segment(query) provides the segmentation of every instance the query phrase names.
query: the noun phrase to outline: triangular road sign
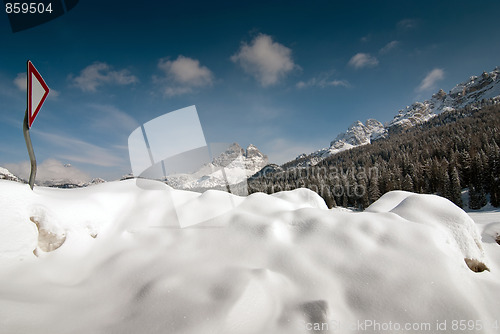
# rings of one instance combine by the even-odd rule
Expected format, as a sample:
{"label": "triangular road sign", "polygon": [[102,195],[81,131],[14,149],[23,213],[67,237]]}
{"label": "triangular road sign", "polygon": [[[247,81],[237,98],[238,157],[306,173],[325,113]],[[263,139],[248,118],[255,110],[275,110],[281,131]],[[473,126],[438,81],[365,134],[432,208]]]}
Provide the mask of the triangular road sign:
{"label": "triangular road sign", "polygon": [[28,102],[28,126],[30,129],[42,105],[47,97],[49,93],[49,88],[39,73],[34,66],[31,61],[28,61],[28,69],[27,74],[28,78],[27,82]]}

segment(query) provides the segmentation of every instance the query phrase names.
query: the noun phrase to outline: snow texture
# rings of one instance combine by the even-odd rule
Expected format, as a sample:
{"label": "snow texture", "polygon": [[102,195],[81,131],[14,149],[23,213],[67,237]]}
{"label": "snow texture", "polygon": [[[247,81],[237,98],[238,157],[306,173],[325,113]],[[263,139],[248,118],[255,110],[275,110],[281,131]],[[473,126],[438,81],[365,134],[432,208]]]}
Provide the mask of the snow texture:
{"label": "snow texture", "polygon": [[[431,324],[430,332],[453,333],[452,320],[479,320],[485,328],[480,333],[498,333],[492,326],[499,320],[500,296],[498,245],[483,237],[498,232],[498,213],[476,225],[464,211],[438,196],[396,192],[388,193],[362,213],[339,209],[328,210],[323,200],[310,190],[300,189],[268,195],[259,192],[244,198],[213,190],[202,194],[174,189],[160,182],[141,180],[144,184],[138,187],[134,178],[119,182],[111,182],[80,189],[61,189],[36,187],[32,193],[28,185],[0,179],[0,333],[18,334],[25,333],[83,334],[92,333],[251,333],[278,334],[311,333],[314,324],[322,325],[323,332],[350,333],[380,333],[375,328],[358,326],[374,320],[380,324]],[[486,263],[491,270],[478,273],[469,270],[463,257],[471,257]],[[436,325],[447,320],[447,329],[438,331]]]}

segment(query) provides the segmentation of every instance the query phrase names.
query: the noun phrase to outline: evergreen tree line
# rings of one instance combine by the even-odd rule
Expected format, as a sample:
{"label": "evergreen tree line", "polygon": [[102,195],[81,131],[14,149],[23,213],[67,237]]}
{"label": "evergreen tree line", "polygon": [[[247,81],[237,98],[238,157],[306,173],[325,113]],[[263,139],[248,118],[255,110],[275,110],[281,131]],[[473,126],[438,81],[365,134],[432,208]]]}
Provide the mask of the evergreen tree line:
{"label": "evergreen tree line", "polygon": [[388,138],[378,140],[370,144],[339,153],[323,160],[315,166],[305,167],[290,167],[290,163],[282,166],[284,170],[271,171],[252,178],[248,182],[250,192],[260,191],[270,193],[304,187],[311,189],[323,197],[329,207],[340,206],[364,209],[385,193],[394,190],[404,190],[418,193],[437,194],[446,198],[463,208],[461,193],[464,188],[469,188],[469,208],[478,209],[487,204],[488,196],[492,205],[496,207],[500,207],[500,104],[494,104],[495,100],[487,100],[460,110],[444,112],[420,126],[392,131]]}

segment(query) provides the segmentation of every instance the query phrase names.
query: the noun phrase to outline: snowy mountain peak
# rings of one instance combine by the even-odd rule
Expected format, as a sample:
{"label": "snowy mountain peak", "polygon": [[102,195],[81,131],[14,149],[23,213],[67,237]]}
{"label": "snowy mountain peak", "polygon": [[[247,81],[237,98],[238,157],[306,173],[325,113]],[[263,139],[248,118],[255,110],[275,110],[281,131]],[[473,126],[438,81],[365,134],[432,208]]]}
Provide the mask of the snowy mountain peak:
{"label": "snowy mountain peak", "polygon": [[105,180],[101,178],[96,178],[92,179],[89,183],[88,181],[87,186],[100,184],[105,183],[106,183],[106,180]]}
{"label": "snowy mountain peak", "polygon": [[238,143],[233,143],[219,155],[212,160],[212,162],[203,166],[197,171],[191,174],[179,174],[168,176],[167,179],[168,184],[178,189],[189,189],[193,190],[224,187],[228,184],[236,184],[245,180],[260,170],[268,164],[268,157],[260,152],[256,146],[251,144],[245,150]]}
{"label": "snowy mountain peak", "polygon": [[245,154],[245,150],[237,143],[233,143],[222,153],[218,156],[214,158],[213,159],[212,164],[217,167],[225,167],[240,156],[244,155]]}
{"label": "snowy mountain peak", "polygon": [[264,153],[263,155],[256,146],[252,144],[251,144],[247,147],[246,152],[246,157],[248,158],[256,156],[260,157],[264,157]]}
{"label": "snowy mountain peak", "polygon": [[267,165],[268,160],[267,156],[260,152],[260,151],[255,145],[251,144],[245,150],[237,143],[233,143],[222,153],[218,156],[213,159],[212,164],[217,167],[225,167],[230,165],[236,161],[240,161],[242,164],[247,166],[247,169],[252,169],[259,167],[261,168]]}
{"label": "snowy mountain peak", "polygon": [[338,135],[335,140],[330,143],[330,147],[319,150],[309,155],[303,154],[299,155],[296,159],[302,161],[296,165],[299,167],[313,166],[322,160],[330,156],[340,152],[354,147],[371,143],[371,141],[387,136],[387,132],[382,123],[374,119],[368,119],[364,124],[359,120],[350,125],[347,131]]}
{"label": "snowy mountain peak", "polygon": [[345,150],[362,145],[368,144],[375,140],[386,137],[391,133],[423,123],[429,120],[442,112],[464,108],[469,105],[480,102],[483,100],[496,99],[500,99],[500,66],[498,66],[491,72],[484,72],[479,76],[472,76],[468,80],[457,85],[447,93],[442,89],[433,94],[431,98],[422,102],[415,102],[403,109],[399,110],[398,114],[386,126],[374,119],[368,119],[364,124],[358,120],[349,126],[347,131],[338,135],[328,148],[324,148],[308,155],[304,154],[299,155],[295,160],[286,165],[299,167],[314,166],[322,160],[330,156]]}
{"label": "snowy mountain peak", "polygon": [[377,138],[382,137],[385,131],[383,124],[378,121],[374,119],[368,119],[365,124],[359,121],[359,120],[355,122],[348,128],[347,132],[339,134],[335,140],[330,143],[330,148],[341,149],[349,145],[355,146],[362,145],[370,143],[372,136]]}
{"label": "snowy mountain peak", "polygon": [[438,92],[432,95],[432,99],[444,101],[447,95],[447,93],[442,89],[441,88]]}
{"label": "snowy mountain peak", "polygon": [[411,127],[426,122],[431,118],[444,111],[459,109],[471,104],[478,102],[484,99],[490,99],[500,95],[500,67],[496,67],[492,72],[483,72],[481,76],[471,76],[467,81],[457,84],[447,95],[444,90],[440,89],[437,93],[433,94],[430,100],[426,100],[423,102],[416,102],[400,111],[389,124],[387,128],[393,128],[392,130]]}
{"label": "snowy mountain peak", "polygon": [[23,182],[18,177],[13,174],[8,170],[6,168],[0,167],[0,179],[13,181],[18,182]]}

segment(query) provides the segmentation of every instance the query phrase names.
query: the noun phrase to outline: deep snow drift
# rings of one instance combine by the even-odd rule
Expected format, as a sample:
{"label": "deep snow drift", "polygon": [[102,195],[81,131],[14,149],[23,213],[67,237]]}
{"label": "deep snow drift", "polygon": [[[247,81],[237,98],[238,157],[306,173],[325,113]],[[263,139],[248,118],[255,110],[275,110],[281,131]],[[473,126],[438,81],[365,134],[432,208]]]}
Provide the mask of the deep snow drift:
{"label": "deep snow drift", "polygon": [[[106,183],[82,189],[53,189],[36,187],[34,193],[26,185],[0,179],[0,333],[176,333],[318,333],[354,333],[369,332],[457,333],[466,320],[467,332],[497,334],[500,318],[500,246],[492,238],[500,231],[499,214],[477,224],[464,212],[445,199],[430,195],[418,195],[399,191],[388,193],[362,213],[339,209],[328,210],[322,199],[312,191],[301,189],[269,195],[258,193],[245,198],[218,191],[199,193],[176,190],[158,182],[142,180],[139,188],[135,180]],[[475,259],[487,265],[491,271],[473,272],[467,267],[464,258]]]}

